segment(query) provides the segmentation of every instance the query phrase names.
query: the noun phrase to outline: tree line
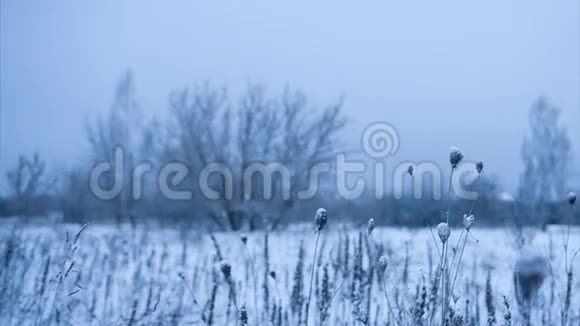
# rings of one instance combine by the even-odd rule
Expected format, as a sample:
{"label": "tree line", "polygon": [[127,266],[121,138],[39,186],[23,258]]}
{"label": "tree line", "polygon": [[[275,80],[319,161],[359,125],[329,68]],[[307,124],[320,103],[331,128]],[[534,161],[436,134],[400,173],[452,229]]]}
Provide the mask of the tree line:
{"label": "tree line", "polygon": [[[111,108],[105,113],[86,121],[86,140],[89,148],[84,161],[54,173],[47,173],[46,162],[36,154],[31,156],[21,155],[16,165],[5,175],[9,192],[0,199],[0,215],[28,217],[55,214],[67,222],[97,221],[118,223],[149,219],[170,223],[205,225],[222,229],[252,229],[266,227],[274,229],[294,221],[308,219],[315,208],[324,205],[331,207],[343,217],[365,220],[371,215],[380,223],[399,225],[422,226],[441,212],[440,202],[428,199],[375,199],[369,194],[355,201],[335,198],[331,182],[323,182],[319,192],[307,200],[301,200],[297,192],[308,185],[312,166],[329,161],[343,150],[341,133],[347,121],[342,111],[342,99],[323,107],[312,107],[304,91],[288,88],[278,95],[269,94],[263,85],[249,85],[240,97],[234,98],[225,87],[218,87],[207,82],[176,90],[170,94],[167,114],[162,118],[146,118],[137,99],[133,74],[129,71],[122,76],[116,87]],[[524,165],[516,198],[512,201],[501,197],[501,183],[495,176],[486,176],[472,186],[481,194],[478,200],[479,212],[490,225],[507,220],[524,224],[558,222],[565,213],[560,211],[558,203],[565,200],[570,164],[570,139],[559,121],[559,110],[541,97],[532,106],[529,113],[530,132],[523,141],[521,155]],[[97,162],[112,162],[115,148],[123,148],[123,164],[131,168],[142,162],[148,162],[150,175],[158,174],[162,167],[173,162],[179,162],[187,167],[188,177],[174,187],[193,190],[192,199],[179,201],[163,197],[154,177],[143,177],[143,195],[137,200],[128,185],[135,182],[135,174],[124,172],[118,176],[115,171],[103,174],[99,180],[99,187],[111,187],[122,178],[123,186],[114,198],[107,200],[97,198],[89,185],[91,170]],[[282,164],[289,172],[287,183],[272,178],[271,196],[265,199],[263,192],[264,178],[254,178],[251,198],[244,196],[243,173],[250,165],[257,162]],[[197,177],[210,163],[228,167],[229,184],[225,183],[224,173],[217,173],[208,178],[208,186],[220,195],[218,199],[209,199],[200,194]],[[457,201],[457,206],[469,204]]]}

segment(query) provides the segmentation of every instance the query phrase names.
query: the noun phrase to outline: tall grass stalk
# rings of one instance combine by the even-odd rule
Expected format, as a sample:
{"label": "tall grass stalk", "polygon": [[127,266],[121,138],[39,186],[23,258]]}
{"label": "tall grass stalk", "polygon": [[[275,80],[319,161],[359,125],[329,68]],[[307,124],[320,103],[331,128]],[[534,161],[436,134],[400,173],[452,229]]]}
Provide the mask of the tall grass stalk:
{"label": "tall grass stalk", "polygon": [[192,298],[193,302],[196,307],[200,312],[200,318],[202,322],[206,325],[208,325],[207,321],[203,313],[203,309],[200,305],[194,293],[192,288],[189,285],[185,278],[185,274],[180,272],[178,275],[181,280],[183,281],[184,285],[190,294]]}
{"label": "tall grass stalk", "polygon": [[448,288],[446,282],[446,269],[447,259],[448,243],[444,242],[442,247],[441,268],[440,272],[441,272],[441,310],[441,325],[445,325],[446,312],[447,308],[447,292]]}
{"label": "tall grass stalk", "polygon": [[387,306],[391,317],[397,326],[401,325],[400,324],[398,319],[393,310],[392,305],[389,298],[385,280],[386,279],[382,278],[381,283],[383,292],[387,302]]}
{"label": "tall grass stalk", "polygon": [[258,282],[256,278],[257,276],[257,270],[256,270],[252,254],[247,244],[247,236],[242,236],[241,240],[243,244],[243,249],[250,266],[251,272],[251,277],[253,289],[254,313],[257,323],[259,322],[258,305]]}
{"label": "tall grass stalk", "polygon": [[[439,229],[439,235],[443,243],[442,246],[441,280],[442,288],[441,287],[442,294],[442,302],[441,300],[442,308],[442,325],[445,325],[445,320],[448,303],[447,299],[448,293],[448,286],[446,282],[449,282],[448,278],[446,274],[448,258],[448,241],[449,233],[445,240],[441,237],[441,233]],[[448,191],[448,199],[446,217],[446,224],[447,232],[449,231],[449,227],[451,211],[452,191],[452,181],[455,170],[463,158],[463,155],[458,148],[452,147],[450,150],[449,159],[451,166],[451,171],[449,176]]]}
{"label": "tall grass stalk", "polygon": [[452,180],[455,169],[456,168],[452,168],[450,174],[448,186],[448,198],[446,214],[446,222],[449,226],[450,218],[450,212],[452,197]]}
{"label": "tall grass stalk", "polygon": [[566,326],[568,319],[569,312],[571,303],[572,288],[573,278],[573,267],[574,261],[578,253],[578,251],[575,252],[570,262],[570,266],[568,266],[568,250],[571,226],[575,211],[574,209],[576,200],[576,196],[573,192],[568,195],[568,201],[570,205],[571,211],[570,215],[568,219],[567,232],[564,244],[565,267],[566,279],[566,288],[564,298],[564,303],[562,308],[561,317],[561,325]]}
{"label": "tall grass stalk", "polygon": [[316,270],[316,262],[318,246],[320,237],[321,229],[319,229],[316,233],[315,248],[314,246],[313,260],[311,274],[310,279],[309,290],[307,298],[305,305],[305,320],[304,318],[305,325],[308,325],[309,321],[309,317],[310,303],[312,295],[312,292],[315,272]]}
{"label": "tall grass stalk", "polygon": [[[368,251],[369,247],[369,243],[370,243],[374,228],[374,220],[371,218],[368,225],[371,225],[372,220],[372,228],[367,225],[367,237],[364,246],[354,259],[354,263],[361,259],[365,251]],[[332,295],[330,303],[331,305],[335,298],[340,292],[342,288],[346,282],[349,276],[353,271],[357,267],[353,263],[353,266],[344,273],[343,278],[340,283],[335,289]],[[348,260],[345,258],[345,264],[348,264]],[[348,242],[346,242],[347,246],[347,251],[348,249]],[[346,253],[348,257],[348,251]]]}
{"label": "tall grass stalk", "polygon": [[447,307],[448,286],[449,278],[448,280],[447,270],[448,266],[447,265],[448,259],[447,259],[449,247],[450,227],[445,223],[441,223],[437,226],[437,230],[439,238],[442,243],[442,248],[440,260],[439,264],[441,275],[441,302],[442,326],[445,322],[445,319]]}
{"label": "tall grass stalk", "polygon": [[[460,234],[457,243],[456,247],[451,264],[451,270],[453,271],[455,260],[456,259],[458,246],[461,241],[463,236],[463,242],[459,251],[459,257],[455,266],[455,271],[451,285],[450,291],[453,293],[457,279],[459,274],[464,253],[468,237],[471,234],[470,231],[471,226],[474,220],[473,216],[473,212],[475,204],[478,198],[478,195],[472,200],[469,211],[464,217],[463,222],[464,228]],[[483,169],[483,163],[479,161],[476,165],[476,169],[478,174],[476,179],[474,183],[477,184],[480,180]],[[473,238],[478,242],[478,239]]]}

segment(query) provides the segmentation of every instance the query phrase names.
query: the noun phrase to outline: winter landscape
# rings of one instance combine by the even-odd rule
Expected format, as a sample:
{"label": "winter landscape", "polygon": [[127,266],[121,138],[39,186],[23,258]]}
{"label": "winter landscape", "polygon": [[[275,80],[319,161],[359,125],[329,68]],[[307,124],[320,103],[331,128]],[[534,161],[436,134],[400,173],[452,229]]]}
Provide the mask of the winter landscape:
{"label": "winter landscape", "polygon": [[[2,325],[40,325],[44,324],[87,325],[295,325],[306,324],[305,302],[310,299],[309,325],[441,325],[440,240],[436,230],[413,230],[377,227],[369,233],[367,224],[359,227],[333,224],[331,214],[326,228],[322,229],[315,263],[313,253],[316,237],[311,224],[280,232],[226,233],[209,234],[196,231],[124,226],[119,227],[67,225],[37,227],[17,224],[3,225],[2,288]],[[448,276],[453,289],[448,299],[443,299],[449,306],[449,325],[525,325],[522,315],[526,302],[518,303],[514,280],[518,259],[527,265],[519,272],[526,278],[541,277],[544,284],[539,288],[524,282],[522,291],[531,291],[529,319],[536,325],[576,325],[580,318],[578,290],[580,284],[578,278],[567,280],[562,242],[567,236],[564,228],[550,228],[544,232],[526,231],[529,243],[523,253],[516,249],[515,240],[522,235],[507,229],[482,229],[474,227],[467,238],[462,259],[455,255],[456,244],[462,244],[466,229],[452,229],[449,240],[452,246]],[[580,244],[580,234],[575,228],[570,235],[570,244]],[[570,272],[577,276],[578,266],[571,263]],[[385,267],[381,267],[381,257],[386,257]],[[568,323],[561,322],[564,312]]]}
{"label": "winter landscape", "polygon": [[171,326],[176,325],[231,326],[580,326],[580,212],[576,198],[580,190],[580,6],[577,1],[397,1],[366,3],[297,0],[287,4],[264,1],[149,1],[0,0],[0,326]]}

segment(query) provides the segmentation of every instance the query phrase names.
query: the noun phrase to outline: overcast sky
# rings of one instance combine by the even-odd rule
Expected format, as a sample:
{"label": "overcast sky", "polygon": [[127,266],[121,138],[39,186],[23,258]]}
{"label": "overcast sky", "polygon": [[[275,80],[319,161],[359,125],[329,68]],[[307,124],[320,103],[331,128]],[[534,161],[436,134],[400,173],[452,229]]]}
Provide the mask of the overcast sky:
{"label": "overcast sky", "polygon": [[562,117],[579,154],[580,121],[580,1],[382,1],[378,2],[294,1],[283,4],[279,1],[58,1],[0,0],[1,74],[0,173],[14,165],[18,154],[37,151],[52,163],[69,164],[83,157],[86,150],[83,123],[86,116],[109,108],[115,83],[126,68],[134,70],[139,101],[149,115],[161,115],[167,110],[167,95],[173,89],[206,80],[240,89],[250,82],[261,82],[277,93],[287,84],[307,91],[314,104],[325,104],[345,94],[345,114],[352,119],[344,135],[350,148],[357,148],[363,126],[375,121],[388,121],[398,129],[401,139],[397,160],[431,160],[445,162],[449,145],[458,145],[468,158],[484,160],[488,169],[502,177],[507,187],[514,187],[521,169],[520,147],[527,125],[527,110],[540,94],[563,110]]}

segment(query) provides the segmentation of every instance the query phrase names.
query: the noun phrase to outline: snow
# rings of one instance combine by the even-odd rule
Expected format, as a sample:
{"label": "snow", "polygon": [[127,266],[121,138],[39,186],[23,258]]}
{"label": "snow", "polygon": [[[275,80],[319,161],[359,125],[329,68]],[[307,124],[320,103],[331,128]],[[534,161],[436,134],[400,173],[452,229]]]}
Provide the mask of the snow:
{"label": "snow", "polygon": [[[32,325],[49,318],[54,322],[57,318],[73,325],[129,324],[131,320],[136,324],[156,323],[169,324],[172,319],[178,324],[200,323],[200,310],[209,299],[214,282],[215,270],[219,284],[215,313],[216,324],[235,323],[234,307],[227,308],[227,287],[219,271],[215,248],[208,234],[201,231],[122,226],[91,225],[79,236],[78,247],[66,259],[67,245],[72,243],[80,225],[20,224],[13,222],[3,222],[0,230],[3,302],[0,312],[0,325]],[[557,295],[550,311],[552,320],[557,320],[565,287],[564,258],[562,244],[566,228],[549,227],[546,232],[530,229],[519,233],[509,229],[479,229],[474,225],[467,242],[454,295],[458,298],[453,307],[459,312],[464,312],[465,298],[473,296],[473,289],[484,293],[487,271],[491,273],[497,318],[503,316],[502,295],[512,300],[512,315],[518,315],[513,290],[513,266],[522,250],[544,256],[550,261],[551,278],[542,287],[542,296],[549,297],[552,286]],[[269,234],[269,265],[276,274],[276,280],[265,277],[264,232],[245,233],[248,238],[246,247],[240,239],[241,233],[225,232],[215,234],[221,252],[232,267],[232,276],[237,285],[238,302],[247,306],[250,322],[256,324],[256,310],[263,311],[263,282],[268,278],[271,298],[278,298],[287,311],[300,244],[305,246],[305,281],[307,287],[312,264],[312,255],[315,238],[313,224]],[[389,261],[386,273],[388,291],[407,297],[406,310],[413,304],[416,287],[436,269],[440,244],[435,230],[376,227],[368,240],[373,251],[381,244]],[[354,257],[353,251],[359,231],[366,235],[366,226],[356,229],[342,225],[332,225],[329,220],[328,228],[321,232],[319,266],[331,265],[333,287],[343,279],[335,271],[339,246],[347,234],[350,240],[351,264]],[[352,318],[347,298],[339,296],[332,307],[331,321],[336,321]],[[384,296],[376,286],[372,293],[371,320],[385,318]],[[580,230],[571,231],[569,257],[580,245]],[[462,230],[454,228],[448,241],[455,248]],[[524,234],[526,246],[518,250],[514,245],[516,234]],[[73,261],[75,266],[60,285],[59,272],[68,269]],[[477,300],[482,310],[480,319],[485,320],[484,297],[481,293]],[[374,266],[378,260],[369,262],[365,252],[364,267]],[[316,320],[316,304],[312,303],[311,321]],[[572,307],[579,307],[580,299],[574,294]],[[572,288],[580,289],[580,278],[576,277]],[[200,306],[195,305],[187,286],[191,289]],[[407,283],[402,282],[407,258]],[[49,268],[46,282],[42,279],[48,262]],[[578,276],[578,259],[572,268]],[[375,305],[383,307],[377,315]],[[259,293],[254,294],[254,281]],[[182,272],[186,283],[178,276]],[[570,316],[579,315],[574,310]]]}

